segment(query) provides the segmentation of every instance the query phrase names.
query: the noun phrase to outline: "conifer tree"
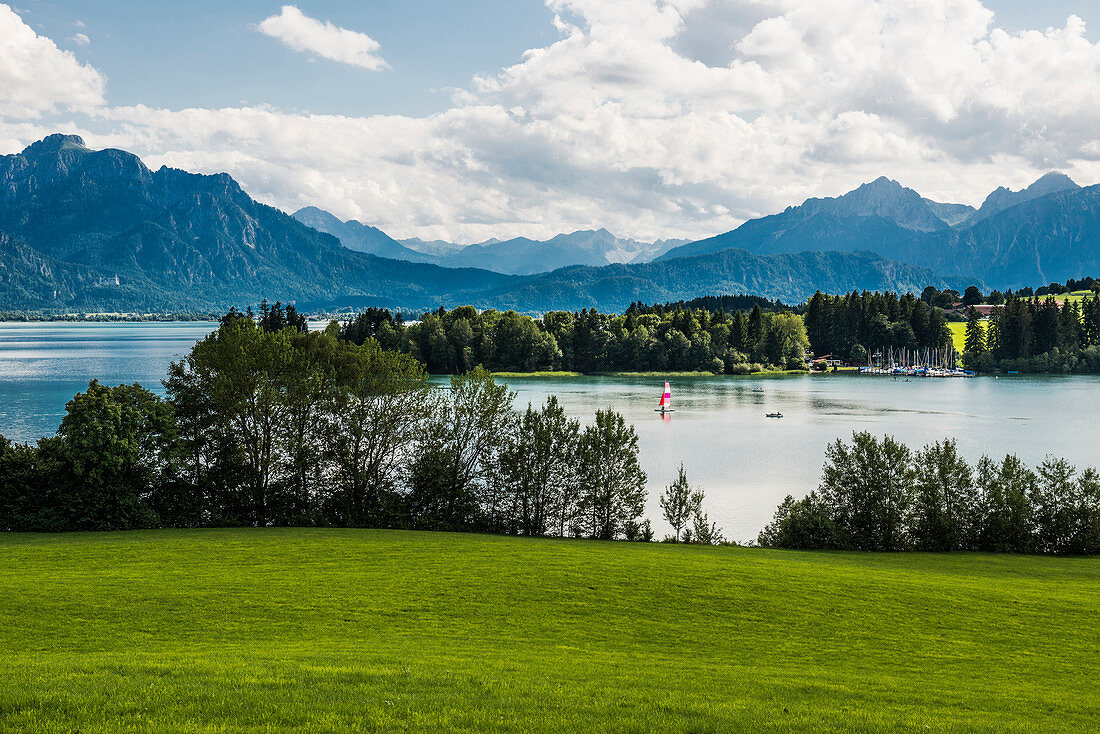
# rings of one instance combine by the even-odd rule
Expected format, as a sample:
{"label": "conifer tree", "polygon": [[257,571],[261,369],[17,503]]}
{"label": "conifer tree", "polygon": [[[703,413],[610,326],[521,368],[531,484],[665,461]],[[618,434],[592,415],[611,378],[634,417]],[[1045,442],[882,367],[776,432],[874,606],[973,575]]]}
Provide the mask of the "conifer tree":
{"label": "conifer tree", "polygon": [[968,311],[968,317],[965,340],[965,354],[975,357],[985,354],[987,348],[986,341],[985,329],[980,316],[976,309],[970,308]]}

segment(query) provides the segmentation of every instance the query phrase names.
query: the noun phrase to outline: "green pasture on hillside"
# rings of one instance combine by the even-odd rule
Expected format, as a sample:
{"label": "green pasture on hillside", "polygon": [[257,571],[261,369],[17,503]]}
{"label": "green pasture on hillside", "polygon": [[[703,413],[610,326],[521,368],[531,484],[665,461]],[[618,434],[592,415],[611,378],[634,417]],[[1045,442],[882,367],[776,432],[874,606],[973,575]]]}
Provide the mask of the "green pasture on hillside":
{"label": "green pasture on hillside", "polygon": [[1058,295],[1054,296],[1056,300],[1062,301],[1075,302],[1079,303],[1087,298],[1092,298],[1094,292],[1087,290],[1083,290],[1081,291],[1074,291],[1070,293]]}
{"label": "green pasture on hillside", "polygon": [[1096,731],[1100,716],[1096,674],[1100,639],[1100,559],[974,555],[818,553],[365,530],[249,529],[0,536],[0,732],[636,731]]}
{"label": "green pasture on hillside", "polygon": [[965,352],[965,341],[967,322],[948,322],[948,326],[951,332],[953,344],[956,351],[960,353]]}

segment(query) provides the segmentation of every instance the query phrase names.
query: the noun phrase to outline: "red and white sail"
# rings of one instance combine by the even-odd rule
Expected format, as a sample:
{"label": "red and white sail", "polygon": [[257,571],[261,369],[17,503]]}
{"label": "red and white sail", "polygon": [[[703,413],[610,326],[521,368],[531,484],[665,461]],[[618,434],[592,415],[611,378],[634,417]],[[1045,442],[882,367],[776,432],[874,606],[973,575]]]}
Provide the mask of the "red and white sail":
{"label": "red and white sail", "polygon": [[671,402],[670,383],[666,380],[663,394],[658,407],[660,409],[669,409],[671,406]]}

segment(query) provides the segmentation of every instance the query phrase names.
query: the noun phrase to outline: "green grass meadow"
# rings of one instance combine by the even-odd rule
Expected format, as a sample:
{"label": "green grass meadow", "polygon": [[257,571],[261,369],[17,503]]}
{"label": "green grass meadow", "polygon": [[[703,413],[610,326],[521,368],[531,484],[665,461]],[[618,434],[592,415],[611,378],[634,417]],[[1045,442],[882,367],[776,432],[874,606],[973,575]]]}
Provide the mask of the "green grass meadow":
{"label": "green grass meadow", "polygon": [[[967,322],[948,322],[948,326],[951,333],[954,347],[959,354],[965,352],[965,346]],[[984,332],[989,329],[989,319],[984,319],[979,322]]]}
{"label": "green grass meadow", "polygon": [[960,353],[965,352],[965,339],[967,322],[948,322],[948,327],[951,333],[953,345],[956,351]]}
{"label": "green grass meadow", "polygon": [[271,529],[0,536],[0,732],[632,731],[984,731],[1095,731],[1100,723],[1100,559],[943,554],[840,554],[363,530]]}
{"label": "green grass meadow", "polygon": [[1066,294],[1056,295],[1055,299],[1060,301],[1075,302],[1079,303],[1087,298],[1091,299],[1094,295],[1092,291],[1088,290],[1082,290],[1080,291],[1076,291]]}

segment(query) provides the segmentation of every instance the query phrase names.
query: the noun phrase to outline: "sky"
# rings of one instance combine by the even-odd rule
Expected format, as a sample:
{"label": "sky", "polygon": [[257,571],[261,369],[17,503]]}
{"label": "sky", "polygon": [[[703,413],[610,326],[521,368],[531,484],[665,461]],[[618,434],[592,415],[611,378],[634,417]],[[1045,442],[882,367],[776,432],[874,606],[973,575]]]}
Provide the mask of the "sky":
{"label": "sky", "polygon": [[168,165],[198,172],[229,172],[257,199],[290,211],[309,204],[380,227],[391,235],[466,242],[602,228],[638,239],[709,236],[814,196],[835,196],[883,174],[938,200],[977,204],[996,186],[1023,187],[1048,170],[1062,170],[1085,186],[1100,180],[1100,5],[1093,0],[814,0],[373,0],[369,2],[202,0],[168,4],[135,0],[61,1],[23,0],[0,6],[0,153],[13,153],[52,131],[80,134],[92,148],[117,147],[136,152],[152,168]]}

